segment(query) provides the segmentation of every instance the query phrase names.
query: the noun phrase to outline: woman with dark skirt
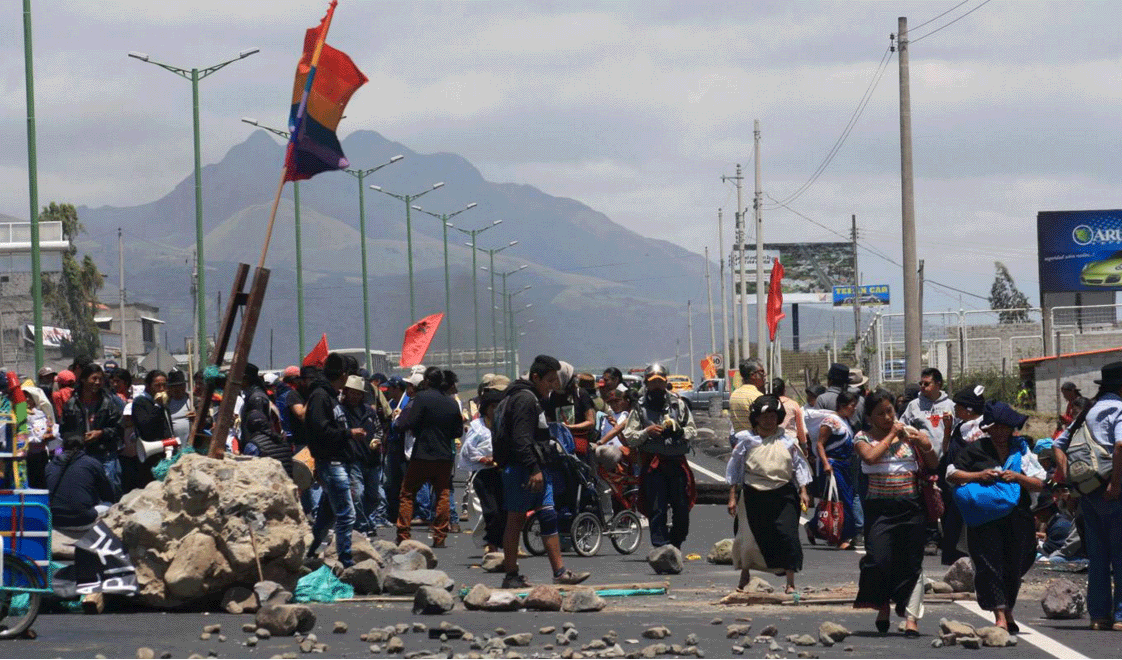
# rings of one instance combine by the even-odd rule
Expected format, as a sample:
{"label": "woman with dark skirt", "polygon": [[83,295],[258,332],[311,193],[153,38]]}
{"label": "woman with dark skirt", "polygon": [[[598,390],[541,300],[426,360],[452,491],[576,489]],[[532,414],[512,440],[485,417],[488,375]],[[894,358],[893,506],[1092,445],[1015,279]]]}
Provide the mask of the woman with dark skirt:
{"label": "woman with dark skirt", "polygon": [[[838,547],[842,550],[853,550],[852,541],[859,530],[856,526],[860,512],[860,504],[851,475],[851,462],[854,454],[853,431],[848,420],[853,416],[858,400],[855,394],[848,392],[839,392],[836,399],[837,413],[827,413],[823,419],[812,449],[817,455],[820,468],[814,489],[817,494],[824,497],[829,491],[831,479],[836,486],[836,492],[844,510],[841,541]],[[814,517],[806,526],[808,539],[814,540],[818,530],[818,520]]]}
{"label": "woman with dark skirt", "polygon": [[960,450],[978,439],[985,434],[980,428],[985,406],[984,385],[970,385],[958,392],[951,398],[955,405],[953,419],[944,419],[943,426],[946,433],[943,444],[943,450],[938,470],[939,484],[942,491],[945,512],[942,519],[941,564],[950,566],[961,557],[967,556],[964,539],[965,526],[957,505],[954,500],[954,486],[947,484],[945,477],[948,466],[952,465]]}
{"label": "woman with dark skirt", "polygon": [[923,592],[922,571],[927,521],[916,477],[921,462],[929,470],[937,469],[938,457],[925,433],[897,421],[893,394],[883,390],[878,390],[865,399],[865,411],[869,429],[858,433],[855,439],[855,448],[862,461],[862,472],[868,476],[868,493],[864,503],[866,555],[861,559],[858,593],[853,607],[879,610],[875,626],[880,633],[888,632],[891,603],[895,603],[897,616],[905,619],[905,637],[918,637],[918,620],[923,614]]}
{"label": "woman with dark skirt", "polygon": [[799,513],[810,501],[805,487],[811,480],[810,469],[795,437],[787,434],[781,426],[785,413],[783,405],[774,395],[764,395],[757,398],[750,407],[749,419],[753,429],[735,434],[736,445],[726,469],[726,479],[731,485],[727,510],[734,518],[733,565],[741,570],[738,589],[743,589],[750,580],[750,570],[754,568],[778,575],[786,574],[786,594],[795,591],[794,574],[802,569],[803,557],[799,536]]}
{"label": "woman with dark skirt", "polygon": [[[1014,634],[1020,631],[1012,615],[1024,574],[1033,566],[1036,553],[1035,527],[1030,507],[1030,493],[1042,490],[1046,473],[1023,439],[1013,437],[1015,430],[1023,426],[1028,418],[1003,403],[992,403],[986,406],[981,428],[987,434],[959,451],[947,472],[947,481],[959,487],[956,497],[967,526],[967,545],[975,570],[975,589],[978,606],[994,612],[996,625]],[[976,498],[965,496],[968,491],[986,494]]]}

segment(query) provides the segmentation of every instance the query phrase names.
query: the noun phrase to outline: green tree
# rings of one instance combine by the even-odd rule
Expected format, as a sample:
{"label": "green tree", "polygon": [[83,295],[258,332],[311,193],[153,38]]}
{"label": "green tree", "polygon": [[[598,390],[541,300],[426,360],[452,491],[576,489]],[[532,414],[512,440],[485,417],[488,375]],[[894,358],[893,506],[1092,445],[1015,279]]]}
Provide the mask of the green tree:
{"label": "green tree", "polygon": [[44,304],[59,326],[70,330],[71,341],[62,345],[63,355],[99,358],[101,350],[100,334],[94,319],[97,303],[97,295],[103,284],[103,277],[89,255],[85,255],[79,260],[74,240],[85,230],[73,205],[51,202],[39,215],[40,221],[62,221],[63,237],[71,243],[62,256],[62,270],[58,275],[43,275],[42,292]]}
{"label": "green tree", "polygon": [[994,261],[996,272],[989,299],[992,310],[1005,310],[998,313],[1000,323],[1008,324],[1028,322],[1028,313],[1029,303],[1026,295],[1019,290],[1007,268],[1001,261]]}

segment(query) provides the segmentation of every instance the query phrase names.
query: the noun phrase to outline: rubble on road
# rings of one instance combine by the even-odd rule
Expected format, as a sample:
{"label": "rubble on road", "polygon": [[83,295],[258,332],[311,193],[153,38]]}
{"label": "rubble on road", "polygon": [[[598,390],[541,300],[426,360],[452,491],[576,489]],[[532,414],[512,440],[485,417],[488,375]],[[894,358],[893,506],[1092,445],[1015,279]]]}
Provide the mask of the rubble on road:
{"label": "rubble on road", "polygon": [[962,557],[953,563],[945,575],[943,581],[951,587],[953,592],[973,592],[975,572],[973,564],[969,557]]}
{"label": "rubble on road", "polygon": [[1081,618],[1086,610],[1085,588],[1066,578],[1059,578],[1048,581],[1040,602],[1046,619],[1072,619]]}
{"label": "rubble on road", "polygon": [[709,563],[720,565],[733,565],[732,550],[733,538],[726,538],[715,543],[706,558]]}
{"label": "rubble on road", "polygon": [[684,567],[683,557],[681,551],[673,545],[669,544],[653,548],[647,556],[647,562],[656,573],[661,574],[679,574],[683,571]]}

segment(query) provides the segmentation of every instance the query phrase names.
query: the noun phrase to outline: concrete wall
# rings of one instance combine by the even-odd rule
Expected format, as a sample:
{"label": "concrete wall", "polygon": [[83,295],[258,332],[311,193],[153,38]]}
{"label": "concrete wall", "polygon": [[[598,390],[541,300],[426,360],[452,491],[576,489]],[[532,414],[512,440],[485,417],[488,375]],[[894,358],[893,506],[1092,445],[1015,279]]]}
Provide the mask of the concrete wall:
{"label": "concrete wall", "polygon": [[1066,381],[1073,381],[1084,396],[1093,397],[1098,390],[1098,386],[1093,381],[1100,378],[1102,366],[1111,362],[1122,360],[1122,347],[1115,350],[1096,354],[1049,360],[1038,363],[1035,367],[1037,412],[1057,415],[1066,409],[1066,402],[1059,393],[1059,386]]}

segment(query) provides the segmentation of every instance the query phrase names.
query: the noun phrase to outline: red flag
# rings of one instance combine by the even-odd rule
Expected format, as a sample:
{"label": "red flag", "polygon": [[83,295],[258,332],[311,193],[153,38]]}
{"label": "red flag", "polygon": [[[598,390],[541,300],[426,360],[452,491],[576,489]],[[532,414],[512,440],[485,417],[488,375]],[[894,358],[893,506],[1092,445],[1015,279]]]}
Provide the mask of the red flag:
{"label": "red flag", "polygon": [[421,363],[443,318],[443,313],[436,313],[421,319],[406,329],[399,366],[408,367]]}
{"label": "red flag", "polygon": [[303,366],[313,366],[318,368],[322,368],[329,353],[328,341],[325,332],[321,339],[311,351],[307,354],[302,363]]}
{"label": "red flag", "polygon": [[775,340],[779,322],[785,315],[782,310],[783,306],[783,299],[781,286],[784,270],[779,260],[775,259],[770,279],[767,306],[767,324],[769,329],[771,342]]}

